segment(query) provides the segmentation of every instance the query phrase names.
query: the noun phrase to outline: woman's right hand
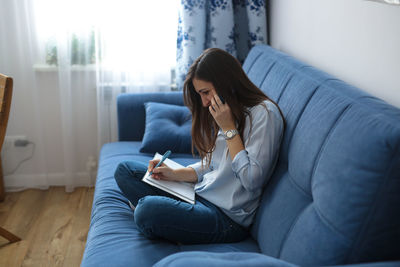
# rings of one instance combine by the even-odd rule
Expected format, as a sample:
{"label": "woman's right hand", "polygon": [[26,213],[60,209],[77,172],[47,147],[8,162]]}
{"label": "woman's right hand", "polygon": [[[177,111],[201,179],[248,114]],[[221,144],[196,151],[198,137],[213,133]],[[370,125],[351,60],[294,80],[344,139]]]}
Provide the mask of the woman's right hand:
{"label": "woman's right hand", "polygon": [[161,160],[155,159],[157,160],[151,160],[149,161],[148,172],[153,171],[152,178],[159,180],[178,181],[185,182],[189,182],[193,183],[197,182],[197,175],[193,168],[187,167],[173,170],[163,163],[160,167],[156,168],[154,168],[158,163]]}
{"label": "woman's right hand", "polygon": [[159,180],[168,180],[172,181],[176,180],[176,178],[174,174],[174,170],[170,168],[164,163],[160,166],[156,168],[155,167],[159,162],[160,160],[158,159],[154,159],[156,160],[150,160],[149,162],[148,171],[150,172],[152,171],[153,172],[151,176],[153,178]]}

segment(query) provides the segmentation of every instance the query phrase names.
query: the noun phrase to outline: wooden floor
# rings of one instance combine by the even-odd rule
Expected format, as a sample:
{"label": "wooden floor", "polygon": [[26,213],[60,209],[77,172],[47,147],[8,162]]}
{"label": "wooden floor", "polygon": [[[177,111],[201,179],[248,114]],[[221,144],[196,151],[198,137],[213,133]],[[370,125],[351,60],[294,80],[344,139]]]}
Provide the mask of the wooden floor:
{"label": "wooden floor", "polygon": [[93,197],[94,188],[77,188],[73,193],[66,193],[64,187],[53,187],[48,190],[40,190],[32,189],[20,192],[11,193],[7,193],[5,201],[0,203],[0,226],[20,237],[22,241],[11,244],[7,244],[7,240],[0,237],[0,266],[79,266],[82,258],[83,253],[90,221],[90,214]]}

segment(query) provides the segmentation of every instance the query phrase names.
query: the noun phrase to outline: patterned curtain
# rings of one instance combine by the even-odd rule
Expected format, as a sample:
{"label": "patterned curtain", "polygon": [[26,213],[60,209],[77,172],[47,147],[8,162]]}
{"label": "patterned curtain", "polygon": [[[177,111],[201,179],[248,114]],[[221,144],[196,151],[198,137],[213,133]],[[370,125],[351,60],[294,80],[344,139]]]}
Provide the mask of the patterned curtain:
{"label": "patterned curtain", "polygon": [[205,48],[215,47],[223,49],[235,56],[239,61],[243,62],[251,47],[257,44],[263,43],[267,43],[267,33],[266,0],[181,0],[179,15],[177,46],[177,55],[176,82],[178,90],[182,90],[183,84],[187,70],[193,62],[202,52]]}

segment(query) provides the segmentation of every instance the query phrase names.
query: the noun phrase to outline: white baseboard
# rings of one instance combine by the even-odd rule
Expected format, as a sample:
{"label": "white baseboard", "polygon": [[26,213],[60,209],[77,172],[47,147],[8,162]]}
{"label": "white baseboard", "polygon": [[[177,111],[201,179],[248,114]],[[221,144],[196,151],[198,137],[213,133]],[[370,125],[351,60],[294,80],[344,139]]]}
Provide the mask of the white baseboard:
{"label": "white baseboard", "polygon": [[12,191],[19,191],[31,188],[46,189],[51,186],[65,186],[67,191],[72,191],[76,187],[89,187],[93,186],[96,178],[96,172],[88,173],[90,172],[78,172],[74,174],[75,178],[73,179],[66,179],[66,173],[33,174],[16,174],[4,176],[5,191],[11,192]]}

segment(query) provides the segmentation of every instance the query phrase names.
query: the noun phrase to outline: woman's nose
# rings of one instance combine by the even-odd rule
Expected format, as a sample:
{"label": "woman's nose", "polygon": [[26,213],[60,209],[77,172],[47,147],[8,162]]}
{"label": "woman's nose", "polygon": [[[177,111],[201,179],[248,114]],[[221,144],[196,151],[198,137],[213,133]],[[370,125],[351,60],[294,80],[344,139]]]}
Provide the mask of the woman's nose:
{"label": "woman's nose", "polygon": [[204,96],[203,95],[202,100],[203,107],[208,107],[211,103],[211,98],[209,97]]}

